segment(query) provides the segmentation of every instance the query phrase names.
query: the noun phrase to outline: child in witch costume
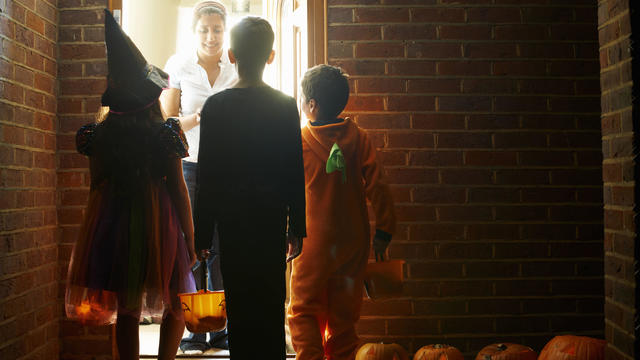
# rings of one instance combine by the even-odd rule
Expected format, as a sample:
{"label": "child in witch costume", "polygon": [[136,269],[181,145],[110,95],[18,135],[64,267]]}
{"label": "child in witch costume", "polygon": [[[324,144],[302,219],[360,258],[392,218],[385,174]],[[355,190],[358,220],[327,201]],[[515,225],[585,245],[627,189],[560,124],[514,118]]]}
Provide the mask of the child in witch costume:
{"label": "child in witch costume", "polygon": [[141,313],[163,314],[158,359],[173,359],[184,330],[184,324],[178,292],[195,292],[195,286],[191,266],[195,261],[193,230],[190,206],[180,160],[188,154],[185,137],[176,118],[164,120],[157,100],[163,88],[167,86],[167,75],[161,70],[149,64],[131,41],[122,31],[109,12],[105,10],[105,36],[108,60],[108,87],[102,97],[102,104],[110,108],[108,114],[98,122],[84,126],[77,132],[77,151],[89,157],[91,180],[89,200],[85,218],[71,256],[65,299],[65,308],[68,317],[89,325],[111,324],[116,310],[116,340],[120,359],[137,359],[139,350],[138,327]]}
{"label": "child in witch costume", "polygon": [[383,179],[382,170],[376,158],[376,149],[366,133],[349,119],[338,118],[348,101],[349,89],[347,78],[338,67],[319,65],[308,70],[302,79],[303,111],[310,121],[302,130],[303,153],[306,183],[307,224],[308,234],[301,255],[292,262],[291,299],[288,310],[288,319],[294,348],[299,360],[354,359],[359,342],[355,327],[360,311],[365,270],[370,250],[370,228],[366,200],[370,201],[375,214],[376,228],[373,244],[376,258],[382,257],[394,231],[395,219],[391,194]]}
{"label": "child in witch costume", "polygon": [[[236,67],[239,79],[235,86],[209,97],[202,108],[195,209],[196,249],[209,248],[216,220],[219,235],[220,257],[228,319],[229,346],[231,359],[263,359],[276,360],[285,358],[284,309],[285,291],[286,245],[289,240],[289,259],[298,255],[306,232],[305,221],[304,176],[299,117],[295,100],[268,86],[261,80],[265,65],[273,60],[274,53],[272,49],[274,34],[268,22],[262,18],[246,17],[231,30],[229,57]],[[285,237],[287,218],[289,218],[289,237]]]}

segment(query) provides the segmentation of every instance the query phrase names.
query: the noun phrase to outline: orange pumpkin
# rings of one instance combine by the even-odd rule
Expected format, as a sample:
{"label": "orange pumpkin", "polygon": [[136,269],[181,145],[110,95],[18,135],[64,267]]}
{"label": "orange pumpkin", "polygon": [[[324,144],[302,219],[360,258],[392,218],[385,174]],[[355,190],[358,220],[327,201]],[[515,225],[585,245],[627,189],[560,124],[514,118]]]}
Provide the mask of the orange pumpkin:
{"label": "orange pumpkin", "polygon": [[497,344],[492,344],[485,347],[479,352],[475,359],[478,360],[537,360],[537,353],[529,347],[523,345],[510,343],[499,343]]}
{"label": "orange pumpkin", "polygon": [[539,359],[544,360],[604,360],[605,358],[605,351],[606,341],[604,340],[582,336],[566,335],[556,336],[547,343],[541,352]]}
{"label": "orange pumpkin", "polygon": [[356,360],[409,360],[408,354],[400,345],[393,343],[394,344],[372,343],[368,343],[361,346],[356,355]]}
{"label": "orange pumpkin", "polygon": [[452,346],[444,344],[433,344],[431,345],[424,346],[418,350],[414,356],[413,360],[463,360],[464,358],[461,352],[456,348]]}
{"label": "orange pumpkin", "polygon": [[97,326],[109,324],[115,322],[117,307],[117,299],[115,293],[107,290],[93,289],[75,286],[69,286],[66,292],[65,299],[65,311],[68,318],[79,322],[85,325]]}

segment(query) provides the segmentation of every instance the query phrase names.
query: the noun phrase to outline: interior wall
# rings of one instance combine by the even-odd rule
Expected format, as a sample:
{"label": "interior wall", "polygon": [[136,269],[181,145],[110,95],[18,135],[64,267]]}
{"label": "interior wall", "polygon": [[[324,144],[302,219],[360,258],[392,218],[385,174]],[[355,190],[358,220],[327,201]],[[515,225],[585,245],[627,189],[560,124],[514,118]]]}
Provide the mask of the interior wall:
{"label": "interior wall", "polygon": [[170,56],[175,53],[176,47],[176,32],[178,20],[177,15],[181,0],[124,0],[123,7],[123,27],[131,38],[136,44],[147,60],[149,62],[161,68],[163,68]]}
{"label": "interior wall", "polygon": [[[634,329],[637,325],[637,268],[638,264],[637,247],[637,204],[636,181],[638,174],[638,167],[634,159],[634,138],[638,134],[637,114],[634,121],[634,111],[639,111],[633,105],[633,62],[637,60],[637,49],[634,57],[631,38],[632,32],[630,2],[626,0],[617,1],[602,0],[598,1],[598,24],[600,52],[602,126],[605,226],[605,328],[608,345],[607,359],[636,359],[638,343]],[[635,146],[637,152],[638,143],[636,139]]]}
{"label": "interior wall", "polygon": [[[447,1],[373,0],[329,0],[329,58],[332,63],[343,66],[352,76],[352,98],[347,112],[377,140],[394,191],[401,227],[390,250],[392,257],[407,259],[405,297],[380,303],[366,302],[359,330],[365,340],[397,342],[412,351],[427,343],[447,342],[462,349],[470,359],[483,345],[500,341],[515,341],[539,348],[553,335],[567,332],[603,337],[603,255],[602,194],[596,9],[592,1],[502,1],[499,5],[468,0]],[[0,1],[3,52],[0,56],[0,133],[3,150],[0,157],[1,200],[2,205],[0,297],[0,354],[21,354],[56,358],[58,341],[62,342],[61,359],[109,358],[111,351],[110,328],[86,328],[61,320],[60,341],[56,336],[62,309],[46,292],[64,278],[70,249],[81,220],[89,184],[86,159],[74,152],[74,134],[78,127],[91,121],[105,85],[106,64],[104,55],[102,10],[107,0],[59,0],[57,123],[54,89],[38,90],[36,82],[55,79],[56,57],[45,44],[55,42],[56,32],[48,1]],[[43,255],[48,247],[55,248],[56,198],[60,267]],[[42,165],[57,151],[56,165]],[[22,79],[24,69],[33,71],[33,86],[28,75]],[[38,303],[23,302],[27,295]]]}
{"label": "interior wall", "polygon": [[567,333],[604,337],[603,291],[603,203],[597,17],[595,0],[552,1],[402,0],[328,0],[328,62],[343,67],[351,76],[351,96],[346,113],[369,131],[380,151],[394,194],[400,227],[390,246],[391,257],[406,259],[404,297],[382,302],[366,301],[358,330],[366,341],[397,342],[412,352],[427,344],[444,343],[454,345],[472,359],[483,346],[503,341],[525,344],[538,351],[555,335]]}
{"label": "interior wall", "polygon": [[[104,9],[108,7],[107,0],[67,0],[58,2],[60,20],[59,25],[58,52],[58,121],[56,129],[57,133],[57,182],[59,241],[59,268],[57,272],[60,285],[60,303],[63,302],[66,276],[72,247],[76,240],[87,202],[90,182],[87,158],[76,151],[75,140],[76,132],[81,126],[95,121],[95,115],[101,104],[101,95],[106,87],[107,66],[104,39]],[[77,360],[104,359],[111,358],[111,327],[84,327],[63,317],[60,322],[60,358]],[[60,315],[64,313],[60,306]]]}
{"label": "interior wall", "polygon": [[59,320],[61,316],[58,298],[57,248],[56,237],[56,134],[56,45],[58,26],[58,14],[55,0],[23,1],[0,1],[0,359],[31,358],[57,359],[59,346]]}

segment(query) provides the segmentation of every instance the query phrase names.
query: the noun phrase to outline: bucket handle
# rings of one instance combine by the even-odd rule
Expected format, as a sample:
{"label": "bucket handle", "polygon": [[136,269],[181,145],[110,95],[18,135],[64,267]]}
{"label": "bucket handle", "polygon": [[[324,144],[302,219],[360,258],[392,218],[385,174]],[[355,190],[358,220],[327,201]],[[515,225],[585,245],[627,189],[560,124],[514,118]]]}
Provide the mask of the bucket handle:
{"label": "bucket handle", "polygon": [[202,287],[205,293],[208,291],[207,286],[208,286],[207,279],[208,271],[206,261],[207,263],[207,259],[209,256],[209,250],[205,249],[204,248],[201,252],[200,256],[201,280]]}

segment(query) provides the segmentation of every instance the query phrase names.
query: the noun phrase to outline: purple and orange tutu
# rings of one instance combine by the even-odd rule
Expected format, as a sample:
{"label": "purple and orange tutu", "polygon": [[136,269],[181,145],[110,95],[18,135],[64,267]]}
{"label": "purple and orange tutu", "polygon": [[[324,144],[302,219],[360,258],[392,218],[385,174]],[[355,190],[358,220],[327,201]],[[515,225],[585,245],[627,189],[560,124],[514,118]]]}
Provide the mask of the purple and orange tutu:
{"label": "purple and orange tutu", "polygon": [[179,318],[183,317],[177,293],[197,291],[190,267],[189,254],[178,216],[163,180],[159,180],[138,191],[121,194],[107,180],[90,191],[84,223],[72,252],[65,297],[65,308],[67,317],[87,325],[101,325],[114,323],[117,311],[148,315],[160,315],[167,309]]}

